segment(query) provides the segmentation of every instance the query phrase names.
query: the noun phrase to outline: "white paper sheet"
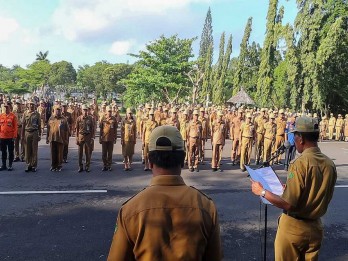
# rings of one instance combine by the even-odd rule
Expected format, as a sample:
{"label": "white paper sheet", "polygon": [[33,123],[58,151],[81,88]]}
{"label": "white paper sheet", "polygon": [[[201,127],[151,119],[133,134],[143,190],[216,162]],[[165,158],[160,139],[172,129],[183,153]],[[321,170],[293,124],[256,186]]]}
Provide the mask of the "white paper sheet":
{"label": "white paper sheet", "polygon": [[[283,187],[279,179],[276,174],[271,167],[267,167],[258,169],[255,170],[247,166],[246,167],[246,168],[251,178],[252,179],[261,183],[264,189],[269,191],[277,195],[282,195],[283,191]],[[266,204],[271,204],[269,201],[262,197],[260,197],[263,203]]]}

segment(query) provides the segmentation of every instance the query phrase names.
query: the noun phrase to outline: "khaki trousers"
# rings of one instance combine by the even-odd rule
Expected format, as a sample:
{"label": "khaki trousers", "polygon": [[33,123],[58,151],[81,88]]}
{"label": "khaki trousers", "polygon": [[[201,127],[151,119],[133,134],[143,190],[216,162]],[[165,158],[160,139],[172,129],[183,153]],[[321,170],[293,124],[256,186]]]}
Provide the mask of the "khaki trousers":
{"label": "khaki trousers", "polygon": [[111,167],[112,163],[112,157],[113,153],[114,143],[113,141],[102,141],[102,158],[104,167]]}
{"label": "khaki trousers", "polygon": [[17,139],[16,137],[15,142],[15,158],[24,158],[25,153],[24,152],[23,140],[22,142],[21,138],[21,131],[22,127],[18,127]]}
{"label": "khaki trousers", "polygon": [[212,168],[219,168],[222,156],[223,146],[222,144],[213,144],[212,161]]}
{"label": "khaki trousers", "polygon": [[252,148],[253,138],[242,137],[241,148],[240,164],[240,168],[243,170],[245,169],[245,165],[249,165],[250,163]]}
{"label": "khaki trousers", "polygon": [[233,161],[237,160],[239,157],[241,152],[240,147],[240,141],[237,137],[237,139],[235,139],[234,138],[232,147],[231,160]]}
{"label": "khaki trousers", "polygon": [[299,220],[289,216],[285,214],[282,214],[279,219],[278,229],[275,240],[275,260],[279,261],[296,260],[310,261],[314,261],[318,260],[318,256],[323,236],[323,230],[322,225],[320,219],[311,221],[309,220]]}
{"label": "khaki trousers", "polygon": [[199,157],[198,159],[199,154],[200,140],[199,138],[194,138],[190,137],[189,140],[189,144],[188,161],[188,167],[191,168],[197,168],[198,164]]}
{"label": "khaki trousers", "polygon": [[83,168],[83,164],[82,160],[83,158],[83,154],[85,151],[85,156],[86,168],[89,168],[90,166],[92,150],[92,140],[87,139],[86,141],[79,141],[78,152],[79,159],[78,160],[80,169],[81,168]]}
{"label": "khaki trousers", "polygon": [[255,160],[259,162],[261,160],[263,151],[264,147],[263,149],[264,143],[264,135],[261,133],[257,133],[257,137],[255,145]]}
{"label": "khaki trousers", "polygon": [[207,139],[203,138],[202,137],[199,149],[199,159],[202,161],[204,161],[205,157],[205,144],[206,140]]}
{"label": "khaki trousers", "polygon": [[268,161],[271,157],[272,147],[272,140],[267,138],[264,138],[263,157],[263,162],[264,162]]}
{"label": "khaki trousers", "polygon": [[64,145],[65,144],[53,141],[50,143],[51,153],[51,167],[55,169],[59,167],[60,168],[62,167],[63,157],[63,153]]}
{"label": "khaki trousers", "polygon": [[64,142],[63,155],[63,160],[67,160],[68,153],[69,143],[69,139],[68,137],[68,142],[65,144]]}
{"label": "khaki trousers", "polygon": [[25,158],[27,166],[37,168],[38,148],[39,136],[38,131],[35,131],[31,132],[25,131]]}
{"label": "khaki trousers", "polygon": [[[282,144],[283,142],[284,144],[285,139],[284,135],[277,135],[275,141],[273,151],[274,153]],[[278,159],[276,159],[276,161],[280,161],[282,156],[283,155],[279,155]]]}
{"label": "khaki trousers", "polygon": [[332,140],[333,138],[334,130],[334,126],[329,126],[329,139]]}

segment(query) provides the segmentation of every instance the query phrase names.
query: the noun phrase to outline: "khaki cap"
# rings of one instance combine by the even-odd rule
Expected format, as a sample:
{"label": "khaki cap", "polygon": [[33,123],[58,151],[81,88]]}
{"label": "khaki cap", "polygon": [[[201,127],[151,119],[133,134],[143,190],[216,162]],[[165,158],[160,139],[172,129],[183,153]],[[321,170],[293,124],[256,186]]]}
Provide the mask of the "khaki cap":
{"label": "khaki cap", "polygon": [[205,108],[203,107],[201,107],[200,110],[200,112],[205,112]]}
{"label": "khaki cap", "polygon": [[[172,126],[159,126],[154,129],[151,133],[149,139],[149,151],[184,151],[184,143],[181,135],[179,131],[176,127]],[[164,137],[163,141],[166,140],[168,141],[168,145],[164,146],[165,145],[158,145],[159,139]]]}
{"label": "khaki cap", "polygon": [[151,109],[151,106],[148,104],[146,104],[145,107],[147,109]]}
{"label": "khaki cap", "polygon": [[15,101],[17,104],[21,104],[23,102],[19,99],[15,99],[17,100]]}
{"label": "khaki cap", "polygon": [[166,107],[165,106],[164,111],[168,111],[168,108]]}
{"label": "khaki cap", "polygon": [[36,105],[36,102],[34,100],[30,100],[29,99],[28,104],[32,104]]}
{"label": "khaki cap", "polygon": [[265,108],[260,108],[262,109],[259,111],[264,112],[266,111]]}
{"label": "khaki cap", "polygon": [[154,110],[151,109],[149,112],[149,115],[154,115]]}
{"label": "khaki cap", "polygon": [[318,123],[317,119],[311,118],[306,116],[302,116],[297,118],[295,123],[295,127],[291,132],[310,133],[312,133],[319,132]]}
{"label": "khaki cap", "polygon": [[176,113],[177,112],[176,108],[172,108],[171,111],[172,113]]}
{"label": "khaki cap", "polygon": [[162,107],[162,103],[160,103],[159,102],[158,107]]}
{"label": "khaki cap", "polygon": [[198,115],[198,113],[199,115],[198,110],[194,110],[193,113],[193,115]]}
{"label": "khaki cap", "polygon": [[82,110],[88,110],[90,108],[88,106],[84,104],[83,106],[82,104]]}
{"label": "khaki cap", "polygon": [[127,108],[126,112],[127,114],[132,113],[133,113],[131,108]]}
{"label": "khaki cap", "polygon": [[188,111],[186,110],[184,110],[183,113],[184,115],[188,115]]}
{"label": "khaki cap", "polygon": [[223,112],[222,111],[218,111],[217,115],[219,116],[223,116]]}
{"label": "khaki cap", "polygon": [[54,106],[54,110],[61,110],[61,106],[57,105],[58,106]]}
{"label": "khaki cap", "polygon": [[246,113],[246,118],[252,118],[252,116],[249,112],[247,115]]}
{"label": "khaki cap", "polygon": [[284,109],[280,109],[279,112],[279,114],[284,114]]}
{"label": "khaki cap", "polygon": [[111,106],[107,106],[106,109],[106,111],[112,111],[112,107]]}
{"label": "khaki cap", "polygon": [[268,116],[272,119],[275,119],[275,115],[273,113]]}
{"label": "khaki cap", "polygon": [[322,117],[323,120],[327,118],[325,115]]}
{"label": "khaki cap", "polygon": [[338,114],[338,117],[342,117],[342,115],[340,114]]}

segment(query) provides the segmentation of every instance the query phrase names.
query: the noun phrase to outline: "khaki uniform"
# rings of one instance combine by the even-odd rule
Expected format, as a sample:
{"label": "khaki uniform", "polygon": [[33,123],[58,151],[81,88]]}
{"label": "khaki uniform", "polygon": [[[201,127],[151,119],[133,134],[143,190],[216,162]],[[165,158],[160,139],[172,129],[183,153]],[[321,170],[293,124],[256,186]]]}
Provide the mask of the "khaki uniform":
{"label": "khaki uniform", "polygon": [[134,260],[142,261],[181,260],[211,260],[218,261],[222,259],[220,232],[217,210],[212,200],[202,193],[194,188],[187,186],[184,182],[181,176],[158,176],[153,178],[149,187],[145,189],[125,203],[123,205],[118,214],[117,223],[115,232],[107,261]]}
{"label": "khaki uniform", "polygon": [[345,141],[348,141],[348,117],[345,118],[344,129],[344,133]]}
{"label": "khaki uniform", "polygon": [[342,118],[338,118],[336,121],[336,123],[335,127],[336,133],[335,140],[337,141],[341,141],[343,137],[341,136],[343,136],[344,120]]}
{"label": "khaki uniform", "polygon": [[256,117],[254,122],[256,134],[255,149],[255,158],[256,164],[258,164],[262,157],[263,152],[264,138],[264,131],[265,133],[264,125],[266,122],[266,118],[260,115],[260,116]]}
{"label": "khaki uniform", "polygon": [[144,128],[142,137],[143,141],[144,151],[144,158],[146,166],[148,167],[149,162],[148,161],[149,146],[148,148],[149,141],[149,138],[152,131],[158,126],[159,126],[157,121],[148,119],[146,123]]}
{"label": "khaki uniform", "polygon": [[325,140],[327,135],[327,131],[329,126],[329,123],[327,119],[323,119],[320,123],[320,138],[321,140]]}
{"label": "khaki uniform", "polygon": [[321,153],[320,149],[316,147],[312,147],[307,149],[296,159],[290,163],[288,178],[286,183],[286,187],[281,198],[292,206],[291,211],[285,213],[280,217],[275,242],[275,260],[318,260],[318,255],[323,235],[323,227],[320,218],[326,213],[329,203],[332,198],[337,177],[336,167],[332,161],[328,157]]}
{"label": "khaki uniform", "polygon": [[114,144],[116,143],[117,135],[117,127],[118,127],[116,118],[114,116],[108,117],[106,115],[100,119],[100,125],[99,123],[100,131],[100,136],[99,140],[102,145],[102,158],[104,167],[109,168],[111,168],[112,163],[112,159]]}
{"label": "khaki uniform", "polygon": [[23,117],[24,113],[22,111],[18,111],[18,107],[15,107],[13,111],[16,116],[18,121],[17,122],[18,126],[17,131],[18,131],[16,140],[15,141],[15,158],[17,159],[21,158],[23,161],[24,157],[24,147],[23,142],[21,138],[22,129],[22,125]]}
{"label": "khaki uniform", "polygon": [[50,143],[51,153],[51,165],[52,169],[58,169],[62,168],[63,159],[63,155],[64,145],[68,143],[69,137],[69,128],[67,120],[64,116],[56,117],[58,116],[51,116],[51,117],[48,122],[47,127],[47,139]]}
{"label": "khaki uniform", "polygon": [[329,140],[332,140],[333,138],[334,130],[336,122],[336,118],[334,117],[330,117],[329,122]]}
{"label": "khaki uniform", "polygon": [[[68,124],[69,136],[70,137],[72,135],[73,131],[73,120],[72,115],[69,111],[65,112],[62,111],[62,117],[63,115],[66,119]],[[69,145],[69,138],[68,138],[66,143],[64,143],[63,154],[63,161],[67,162],[68,151]]]}
{"label": "khaki uniform", "polygon": [[200,145],[199,156],[200,162],[202,162],[203,164],[205,157],[205,144],[209,136],[209,122],[207,118],[203,116],[199,116],[198,120],[201,122],[202,128],[201,144]]}
{"label": "khaki uniform", "polygon": [[[285,139],[285,133],[286,125],[286,121],[280,118],[278,118],[276,122],[277,127],[275,143],[274,142],[273,152],[274,152],[284,143]],[[279,155],[278,159],[275,160],[278,162],[281,160],[282,155]]]}
{"label": "khaki uniform", "polygon": [[179,130],[180,130],[180,123],[178,118],[172,118],[172,117],[168,119],[167,118],[166,125],[170,126],[174,126],[175,127]]}
{"label": "khaki uniform", "polygon": [[254,124],[250,122],[249,124],[245,123],[242,124],[240,130],[241,147],[240,166],[241,170],[245,170],[245,165],[250,165],[251,154],[252,150],[253,141],[255,137],[255,129]]}
{"label": "khaki uniform", "polygon": [[125,119],[122,121],[121,128],[121,135],[122,153],[124,158],[125,164],[131,164],[134,152],[134,148],[136,143],[136,123],[134,119]]}
{"label": "khaki uniform", "polygon": [[156,122],[157,122],[158,125],[160,125],[162,118],[163,114],[162,111],[158,110],[157,109],[154,113],[154,117]]}
{"label": "khaki uniform", "polygon": [[36,111],[31,112],[28,110],[24,113],[22,123],[22,134],[25,151],[25,157],[26,163],[29,168],[37,168],[38,148],[38,143],[40,139],[41,135],[41,121],[40,114]]}
{"label": "khaki uniform", "polygon": [[226,124],[223,120],[219,121],[217,118],[212,124],[212,143],[213,147],[212,158],[212,169],[219,168],[221,161],[223,148],[225,144],[225,141],[227,133],[227,128]]}
{"label": "khaki uniform", "polygon": [[231,160],[233,164],[240,156],[240,129],[242,122],[242,118],[238,117],[236,117],[232,120],[232,124],[230,130],[233,132],[229,134],[233,137],[231,138],[233,141],[231,155]]}
{"label": "khaki uniform", "polygon": [[191,120],[188,125],[187,131],[188,135],[187,139],[189,151],[188,149],[188,165],[189,169],[193,169],[191,168],[197,169],[198,165],[200,147],[202,135],[202,124],[201,122],[197,120],[198,121]]}
{"label": "khaki uniform", "polygon": [[136,123],[137,133],[137,137],[141,138],[141,129],[142,131],[141,126],[142,118],[144,113],[143,112],[141,109],[139,109],[136,114]]}
{"label": "khaki uniform", "polygon": [[275,140],[276,133],[277,127],[275,123],[267,122],[264,126],[264,143],[263,150],[264,148],[263,155],[263,162],[264,162],[268,161],[271,157],[273,144]]}
{"label": "khaki uniform", "polygon": [[37,108],[37,112],[40,114],[41,128],[42,128],[41,135],[43,134],[45,124],[46,116],[46,108],[42,106],[40,106]]}
{"label": "khaki uniform", "polygon": [[189,120],[187,119],[182,119],[180,123],[180,133],[182,136],[184,143],[186,154],[185,159],[185,163],[188,162],[188,149],[189,151],[188,147],[187,138],[188,138],[187,131],[189,123]]}
{"label": "khaki uniform", "polygon": [[83,164],[82,160],[83,156],[83,152],[85,152],[85,161],[86,169],[89,169],[91,160],[91,157],[93,149],[93,145],[95,134],[95,129],[94,120],[91,115],[87,115],[87,116],[82,115],[77,118],[76,125],[77,140],[79,160],[79,167],[83,169]]}

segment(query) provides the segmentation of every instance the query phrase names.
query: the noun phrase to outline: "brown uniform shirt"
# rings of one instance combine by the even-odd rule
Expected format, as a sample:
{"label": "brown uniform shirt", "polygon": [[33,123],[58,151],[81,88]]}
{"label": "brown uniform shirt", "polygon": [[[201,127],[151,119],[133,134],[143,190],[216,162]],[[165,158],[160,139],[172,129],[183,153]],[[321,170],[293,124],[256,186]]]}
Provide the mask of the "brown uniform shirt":
{"label": "brown uniform shirt", "polygon": [[110,117],[104,116],[100,119],[100,123],[99,125],[100,127],[101,139],[99,140],[104,141],[110,141],[114,142],[116,140],[117,136],[117,126],[118,128],[117,119],[113,116]]}
{"label": "brown uniform shirt", "polygon": [[188,133],[188,138],[198,138],[200,139],[202,135],[202,125],[200,121],[199,120],[195,121],[191,120],[188,125],[187,131]]}
{"label": "brown uniform shirt", "polygon": [[227,127],[225,122],[223,121],[215,120],[212,124],[212,144],[220,144],[224,146],[227,133]]}
{"label": "brown uniform shirt", "polygon": [[310,219],[318,219],[326,213],[328,205],[332,197],[337,177],[336,167],[331,159],[321,153],[320,149],[316,147],[306,149],[297,159],[296,159],[291,162],[289,168],[289,172],[285,189],[281,197],[294,208],[289,212],[289,215],[294,215],[301,218]]}
{"label": "brown uniform shirt", "polygon": [[76,123],[76,131],[78,135],[79,133],[78,137],[80,141],[84,141],[84,137],[89,137],[94,138],[95,134],[95,131],[94,120],[91,115],[84,116],[82,115],[78,117]]}
{"label": "brown uniform shirt", "polygon": [[69,130],[69,135],[71,135],[72,131],[72,127],[73,121],[72,114],[69,112],[68,111],[64,112],[62,110],[62,114],[66,119],[68,124]]}
{"label": "brown uniform shirt", "polygon": [[199,116],[198,120],[201,122],[202,128],[202,139],[206,139],[208,138],[209,128],[209,122],[207,118],[205,117]]}
{"label": "brown uniform shirt", "polygon": [[184,141],[188,140],[187,139],[187,131],[189,123],[189,120],[187,119],[183,119],[180,123],[180,134],[181,134]]}
{"label": "brown uniform shirt", "polygon": [[277,127],[275,123],[268,122],[264,124],[264,137],[270,140],[274,140],[275,139],[276,131],[276,127]]}
{"label": "brown uniform shirt", "polygon": [[277,136],[281,136],[285,134],[286,125],[286,121],[280,118],[278,118],[276,122],[277,128],[276,136],[277,134]]}
{"label": "brown uniform shirt", "polygon": [[182,260],[190,261],[199,260],[209,260],[220,261],[222,257],[219,222],[216,208],[212,200],[199,191],[186,185],[181,176],[163,175],[152,178],[150,186],[136,195],[123,205],[119,212],[117,220],[117,225],[108,257],[108,261],[133,260],[143,261]]}
{"label": "brown uniform shirt", "polygon": [[65,143],[65,145],[68,141],[69,137],[69,128],[67,120],[64,116],[57,117],[52,115],[48,122],[47,127],[47,136],[49,141],[52,142]]}
{"label": "brown uniform shirt", "polygon": [[247,124],[245,121],[244,124],[243,122],[240,129],[241,133],[240,134],[243,139],[243,137],[248,138],[254,138],[255,136],[255,129],[254,124],[250,122],[250,123]]}
{"label": "brown uniform shirt", "polygon": [[180,129],[180,123],[178,118],[174,118],[174,120],[171,116],[171,118],[167,119],[166,124],[167,125],[176,127],[179,131]]}
{"label": "brown uniform shirt", "polygon": [[145,124],[144,129],[144,135],[143,137],[145,145],[147,143],[149,143],[149,138],[151,133],[158,125],[157,121],[153,120],[153,121],[149,119]]}
{"label": "brown uniform shirt", "polygon": [[24,127],[25,131],[31,132],[37,130],[39,131],[39,135],[41,136],[41,124],[40,115],[37,111],[29,112],[29,110],[28,110],[24,113],[22,121],[22,127]]}
{"label": "brown uniform shirt", "polygon": [[231,128],[232,132],[230,135],[234,138],[231,139],[236,140],[234,139],[239,139],[240,133],[240,129],[242,122],[242,118],[241,118],[237,116],[238,117],[236,117],[232,120],[232,124]]}
{"label": "brown uniform shirt", "polygon": [[131,119],[125,119],[122,121],[121,130],[121,141],[129,142],[130,141],[135,142],[136,140],[136,124],[135,120]]}

